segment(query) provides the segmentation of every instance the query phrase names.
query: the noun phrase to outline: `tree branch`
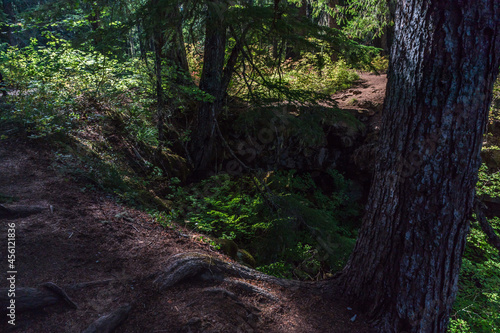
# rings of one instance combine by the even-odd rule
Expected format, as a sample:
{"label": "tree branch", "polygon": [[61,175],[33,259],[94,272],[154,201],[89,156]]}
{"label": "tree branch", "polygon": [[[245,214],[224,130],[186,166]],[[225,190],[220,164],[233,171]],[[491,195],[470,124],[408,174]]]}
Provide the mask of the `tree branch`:
{"label": "tree branch", "polygon": [[474,209],[478,220],[483,231],[487,236],[489,243],[493,246],[500,252],[500,237],[498,236],[486,217],[483,210],[486,208],[485,204],[476,196],[475,200]]}

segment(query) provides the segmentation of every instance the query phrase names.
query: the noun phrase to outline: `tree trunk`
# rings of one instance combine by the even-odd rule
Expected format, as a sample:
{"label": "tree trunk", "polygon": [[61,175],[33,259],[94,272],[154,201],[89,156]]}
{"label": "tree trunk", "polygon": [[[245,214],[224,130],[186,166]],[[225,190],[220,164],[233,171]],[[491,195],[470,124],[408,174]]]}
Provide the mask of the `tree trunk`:
{"label": "tree trunk", "polygon": [[223,86],[223,72],[225,56],[226,36],[226,29],[223,18],[225,8],[222,1],[213,0],[209,2],[206,24],[206,32],[205,39],[203,68],[199,88],[214,97],[211,101],[206,101],[201,103],[198,114],[196,133],[193,133],[191,149],[195,172],[202,173],[208,172],[210,163],[212,159],[214,146],[216,119],[222,105],[224,95]]}
{"label": "tree trunk", "polygon": [[[327,17],[328,23],[328,27],[331,28],[339,29],[339,26],[335,17],[328,15]],[[338,4],[339,6],[339,0],[330,0],[328,4],[329,7],[333,9],[335,9]]]}
{"label": "tree trunk", "polygon": [[6,15],[7,15],[8,19],[9,26],[7,28],[7,38],[9,45],[14,46],[18,45],[17,44],[17,39],[14,34],[13,31],[12,24],[16,22],[13,6],[11,0],[3,0],[3,10]]}
{"label": "tree trunk", "polygon": [[163,34],[160,30],[156,30],[154,34],[155,63],[156,92],[157,106],[157,121],[158,137],[159,147],[162,147],[164,140],[165,106],[164,95],[163,91],[162,78],[162,66],[163,56],[164,38]]}
{"label": "tree trunk", "polygon": [[392,49],[379,156],[364,220],[355,249],[339,280],[349,296],[360,302],[377,321],[380,332],[445,332],[456,293],[461,259],[469,227],[468,221],[472,210],[483,135],[487,121],[493,86],[500,63],[500,3],[496,0],[481,0],[435,1],[410,0],[398,2],[394,41]]}
{"label": "tree trunk", "polygon": [[[288,59],[296,60],[300,60],[301,56],[300,52],[300,48],[296,45],[287,45],[287,47],[285,53],[285,58]],[[301,20],[305,18],[307,18],[307,2],[303,2],[299,8],[297,16],[297,20]],[[303,31],[294,32],[301,36],[305,36],[305,31],[301,30]]]}
{"label": "tree trunk", "polygon": [[100,31],[101,23],[100,13],[101,7],[100,5],[91,5],[91,14],[90,14],[88,19],[92,30],[93,36],[93,40],[94,46],[99,46],[102,42],[102,35]]}
{"label": "tree trunk", "polygon": [[177,3],[168,10],[167,19],[170,22],[169,26],[166,32],[166,39],[169,43],[169,47],[166,51],[166,57],[168,60],[170,65],[176,66],[186,76],[178,79],[176,83],[186,85],[191,85],[193,83],[189,75],[189,68],[182,29],[183,25],[183,19],[179,9],[180,5]]}

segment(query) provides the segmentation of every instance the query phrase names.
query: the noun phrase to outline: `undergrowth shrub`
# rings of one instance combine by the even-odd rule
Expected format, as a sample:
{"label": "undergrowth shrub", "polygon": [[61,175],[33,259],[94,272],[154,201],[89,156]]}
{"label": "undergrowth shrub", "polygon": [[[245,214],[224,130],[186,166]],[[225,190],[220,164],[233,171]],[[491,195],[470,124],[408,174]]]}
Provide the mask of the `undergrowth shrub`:
{"label": "undergrowth shrub", "polygon": [[43,45],[33,38],[28,46],[23,48],[11,47],[1,52],[1,69],[10,85],[11,91],[8,101],[15,106],[9,113],[1,115],[3,120],[17,121],[22,122],[30,137],[34,138],[47,136],[58,133],[67,133],[79,126],[86,120],[93,120],[95,109],[106,110],[116,110],[127,101],[132,101],[131,92],[136,94],[147,78],[137,70],[138,61],[133,59],[123,62],[91,50],[85,51],[72,48],[69,42],[46,33],[47,43]]}
{"label": "undergrowth shrub", "polygon": [[500,172],[494,172],[490,171],[486,164],[482,164],[479,170],[478,176],[479,180],[476,187],[476,193],[479,197],[486,196],[491,198],[495,198],[500,196]]}
{"label": "undergrowth shrub", "polygon": [[[477,221],[473,221],[465,249],[459,281],[459,291],[456,299],[451,317],[449,331],[455,333],[500,332],[500,255],[497,249],[489,244],[485,235]],[[483,163],[479,172],[479,180],[476,188],[478,196],[487,196],[491,198],[497,198],[500,193],[500,181],[499,172],[492,172]],[[500,235],[500,217],[496,216],[487,220]]]}
{"label": "undergrowth shrub", "polygon": [[[500,332],[500,256],[497,249],[493,248],[487,241],[487,237],[482,231],[477,220],[471,224],[471,230],[469,235],[465,252],[462,262],[462,267],[459,282],[459,290],[451,318],[450,332]],[[496,217],[488,220],[496,230],[500,232],[500,218]]]}
{"label": "undergrowth shrub", "polygon": [[349,67],[343,59],[334,63],[327,54],[317,53],[319,54],[305,53],[299,61],[287,60],[284,65],[284,72],[283,79],[289,85],[297,89],[312,90],[326,95],[330,95],[338,91],[349,88],[359,78],[358,74]]}
{"label": "undergrowth shrub", "polygon": [[303,104],[316,104],[320,101],[331,101],[331,95],[337,91],[349,88],[360,76],[343,60],[333,61],[327,52],[321,52],[313,53],[309,52],[301,54],[301,58],[297,60],[288,59],[277,65],[275,60],[270,62],[270,56],[267,51],[262,51],[262,54],[254,54],[252,64],[246,66],[259,68],[259,70],[253,70],[235,75],[229,88],[230,94],[259,105],[269,105],[281,101]]}
{"label": "undergrowth shrub", "polygon": [[176,204],[176,208],[169,215],[170,220],[185,224],[191,228],[217,238],[223,238],[232,240],[253,255],[257,262],[258,269],[267,273],[288,278],[315,279],[342,268],[355,242],[358,212],[358,207],[350,202],[347,192],[350,184],[343,176],[333,171],[329,175],[336,184],[334,193],[324,194],[314,182],[310,174],[298,174],[294,171],[281,171],[268,174],[264,177],[246,176],[232,177],[226,174],[217,175],[188,188],[176,187],[170,197]]}
{"label": "undergrowth shrub", "polygon": [[369,64],[362,67],[363,70],[380,74],[381,73],[385,73],[388,71],[389,63],[389,58],[385,56],[378,55],[374,57],[373,57]]}

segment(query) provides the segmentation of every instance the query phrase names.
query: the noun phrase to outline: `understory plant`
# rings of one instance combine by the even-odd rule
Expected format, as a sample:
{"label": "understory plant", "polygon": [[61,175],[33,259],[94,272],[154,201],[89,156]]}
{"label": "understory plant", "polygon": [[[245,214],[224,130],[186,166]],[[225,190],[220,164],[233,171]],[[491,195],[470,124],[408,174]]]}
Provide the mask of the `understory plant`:
{"label": "understory plant", "polygon": [[[500,328],[500,252],[488,243],[487,236],[482,230],[478,221],[474,220],[471,224],[471,229],[467,240],[467,244],[462,261],[462,267],[459,280],[459,289],[450,321],[449,331],[455,333],[498,332]],[[494,200],[500,195],[500,177],[498,171],[490,170],[483,164],[480,169],[477,187],[477,195],[481,197],[487,197]],[[500,218],[494,210],[490,210],[488,221],[500,236]]]}
{"label": "understory plant", "polygon": [[176,186],[169,198],[177,204],[169,216],[171,220],[184,224],[193,229],[213,237],[232,240],[242,249],[246,250],[255,258],[259,270],[285,278],[317,279],[341,268],[354,245],[359,209],[349,198],[349,182],[340,174],[332,170],[327,176],[336,184],[333,193],[324,193],[318,186],[309,173],[299,174],[294,170],[288,171],[271,172],[257,176],[253,175],[231,176],[227,174],[220,174],[186,188]]}
{"label": "understory plant", "polygon": [[16,120],[22,123],[31,138],[48,136],[58,133],[67,133],[88,121],[93,121],[103,116],[103,111],[124,110],[123,106],[127,104],[127,109],[140,108],[145,105],[144,88],[148,79],[140,70],[140,63],[135,59],[121,61],[115,57],[102,54],[92,49],[84,50],[73,48],[69,41],[57,37],[49,32],[45,32],[43,44],[33,37],[28,47],[11,47],[0,51],[2,61],[0,67],[10,87],[9,102],[15,106],[10,112],[1,115],[3,120]]}

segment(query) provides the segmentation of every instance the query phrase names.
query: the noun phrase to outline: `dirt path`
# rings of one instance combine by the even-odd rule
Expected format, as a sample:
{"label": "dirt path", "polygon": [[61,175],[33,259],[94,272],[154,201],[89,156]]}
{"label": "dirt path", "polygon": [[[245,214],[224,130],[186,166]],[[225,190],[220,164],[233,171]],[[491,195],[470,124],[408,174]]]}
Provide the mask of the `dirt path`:
{"label": "dirt path", "polygon": [[339,108],[350,111],[363,121],[369,120],[370,125],[376,130],[380,128],[381,113],[385,96],[387,80],[387,74],[378,74],[359,72],[360,79],[354,86],[349,89],[337,93],[332,97],[338,104]]}
{"label": "dirt path", "polygon": [[387,74],[381,74],[379,75],[374,73],[358,72],[360,79],[352,88],[337,93],[333,96],[341,109],[359,110],[368,109],[381,109],[384,101],[387,81]]}
{"label": "dirt path", "polygon": [[[39,207],[44,210],[36,214],[18,218],[12,217],[0,219],[0,251],[2,288],[7,287],[7,231],[9,223],[14,223],[16,232],[16,287],[35,287],[48,281],[59,285],[77,305],[79,309],[72,309],[62,303],[35,311],[16,313],[16,326],[9,325],[3,308],[0,323],[0,332],[52,333],[63,332],[81,332],[98,318],[125,304],[132,304],[132,310],[117,332],[337,332],[369,332],[368,327],[358,313],[355,322],[350,320],[357,312],[348,309],[349,305],[330,295],[314,295],[302,290],[292,290],[263,283],[255,283],[276,297],[272,300],[238,288],[224,280],[219,282],[187,281],[160,293],[153,277],[164,267],[167,259],[175,254],[188,251],[197,251],[228,260],[183,228],[165,229],[154,223],[147,213],[118,205],[109,195],[95,191],[82,191],[86,186],[57,171],[51,147],[11,139],[0,143],[0,195],[16,197],[19,201],[4,205],[11,208],[22,206]],[[91,281],[106,281],[83,287],[77,284]]]}

